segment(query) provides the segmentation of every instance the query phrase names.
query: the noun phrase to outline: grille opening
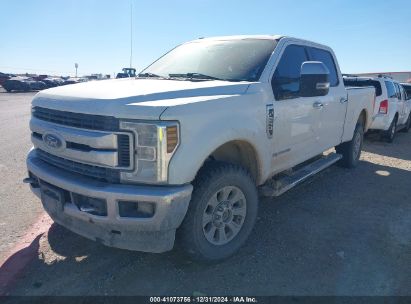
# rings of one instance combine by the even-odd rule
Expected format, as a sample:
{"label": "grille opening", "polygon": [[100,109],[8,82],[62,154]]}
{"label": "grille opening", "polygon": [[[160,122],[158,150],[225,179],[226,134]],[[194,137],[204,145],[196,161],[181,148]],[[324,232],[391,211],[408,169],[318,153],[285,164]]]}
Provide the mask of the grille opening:
{"label": "grille opening", "polygon": [[37,118],[46,121],[59,124],[81,128],[96,130],[113,131],[119,131],[119,119],[111,116],[107,116],[87,114],[56,110],[39,107],[32,107],[32,115]]}
{"label": "grille opening", "polygon": [[155,203],[143,202],[121,201],[118,202],[119,209],[119,213],[120,217],[133,218],[151,218],[154,216],[155,210]]}
{"label": "grille opening", "polygon": [[118,144],[118,165],[123,167],[127,167],[130,166],[130,136],[121,134],[117,136]]}
{"label": "grille opening", "polygon": [[120,174],[119,170],[84,164],[62,158],[53,155],[38,149],[36,149],[36,153],[39,158],[45,162],[55,167],[74,173],[93,178],[100,181],[111,183],[120,183]]}
{"label": "grille opening", "polygon": [[105,200],[103,199],[95,198],[82,195],[74,193],[72,193],[73,198],[73,202],[77,207],[79,210],[93,215],[102,216],[107,216],[107,204]]}

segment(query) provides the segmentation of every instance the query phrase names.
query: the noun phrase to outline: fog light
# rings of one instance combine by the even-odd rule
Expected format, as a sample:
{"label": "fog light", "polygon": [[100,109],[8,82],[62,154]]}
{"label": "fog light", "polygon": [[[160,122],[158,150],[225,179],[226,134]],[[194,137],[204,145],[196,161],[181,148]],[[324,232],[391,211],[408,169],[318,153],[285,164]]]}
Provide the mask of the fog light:
{"label": "fog light", "polygon": [[154,216],[155,208],[155,204],[147,202],[139,202],[123,201],[119,201],[118,203],[119,209],[119,213],[120,217],[135,218],[150,218]]}
{"label": "fog light", "polygon": [[107,216],[107,205],[105,200],[97,198],[89,197],[82,195],[74,193],[72,193],[73,198],[73,202],[77,207],[79,210],[93,215],[102,216]]}

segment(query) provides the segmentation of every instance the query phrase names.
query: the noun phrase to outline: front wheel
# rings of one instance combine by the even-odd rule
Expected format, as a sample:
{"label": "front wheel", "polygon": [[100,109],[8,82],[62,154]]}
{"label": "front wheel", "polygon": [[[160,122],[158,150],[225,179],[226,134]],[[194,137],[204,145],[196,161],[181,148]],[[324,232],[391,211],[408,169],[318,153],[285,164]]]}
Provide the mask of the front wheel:
{"label": "front wheel", "polygon": [[343,156],[339,163],[342,167],[351,168],[358,166],[361,153],[363,144],[364,136],[364,128],[362,122],[357,122],[353,137],[351,141],[343,143],[337,146],[335,151]]}
{"label": "front wheel", "polygon": [[212,262],[227,258],[235,253],[245,242],[252,230],[256,219],[258,208],[258,196],[255,184],[248,171],[237,165],[220,162],[212,162],[201,169],[193,184],[194,188],[189,208],[184,220],[177,234],[178,242],[193,260]]}

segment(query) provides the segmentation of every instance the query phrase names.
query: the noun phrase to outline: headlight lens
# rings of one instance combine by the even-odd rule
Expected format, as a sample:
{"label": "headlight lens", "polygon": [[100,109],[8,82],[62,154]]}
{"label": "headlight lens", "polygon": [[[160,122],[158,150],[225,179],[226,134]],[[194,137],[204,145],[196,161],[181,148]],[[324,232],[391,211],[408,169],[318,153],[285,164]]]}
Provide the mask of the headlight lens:
{"label": "headlight lens", "polygon": [[172,156],[175,152],[179,143],[179,126],[177,122],[160,122],[156,123],[127,121],[120,121],[120,129],[129,130],[133,132],[135,136],[134,149],[134,171],[124,171],[120,173],[121,182],[162,183],[166,183],[168,178],[168,166]]}

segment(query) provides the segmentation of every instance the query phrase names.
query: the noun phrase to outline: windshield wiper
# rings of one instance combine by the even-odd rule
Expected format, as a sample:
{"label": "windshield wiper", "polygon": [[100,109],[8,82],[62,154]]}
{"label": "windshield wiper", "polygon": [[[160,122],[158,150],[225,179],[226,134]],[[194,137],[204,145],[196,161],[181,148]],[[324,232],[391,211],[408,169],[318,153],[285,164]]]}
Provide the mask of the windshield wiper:
{"label": "windshield wiper", "polygon": [[145,72],[147,73],[142,73],[138,74],[138,77],[147,78],[165,78],[161,76],[153,73]]}
{"label": "windshield wiper", "polygon": [[175,78],[184,78],[189,79],[206,80],[226,80],[212,76],[199,73],[180,73],[178,74],[169,74],[170,77]]}

